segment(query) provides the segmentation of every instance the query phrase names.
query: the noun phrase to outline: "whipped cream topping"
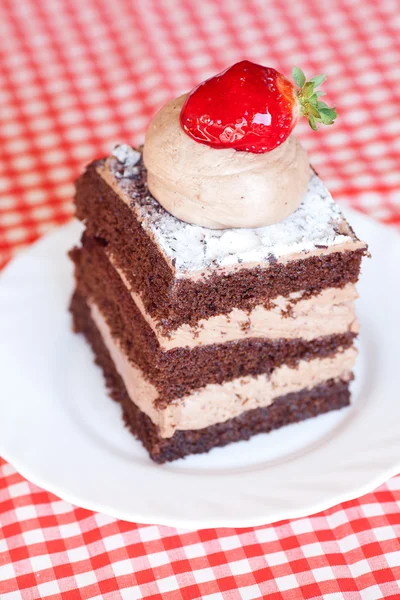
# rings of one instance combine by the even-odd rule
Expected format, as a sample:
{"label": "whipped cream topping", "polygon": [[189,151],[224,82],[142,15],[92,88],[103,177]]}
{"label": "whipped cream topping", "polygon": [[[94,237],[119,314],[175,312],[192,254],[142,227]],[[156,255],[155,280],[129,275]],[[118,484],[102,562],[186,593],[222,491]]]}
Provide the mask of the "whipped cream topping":
{"label": "whipped cream topping", "polygon": [[186,222],[214,229],[262,227],[283,221],[298,207],[306,191],[310,175],[309,164],[306,152],[295,137],[291,136],[281,145],[272,151],[259,154],[237,151],[231,148],[217,149],[196,142],[184,132],[180,125],[179,116],[187,95],[185,95],[166,104],[152,120],[146,134],[144,149],[144,162],[148,172],[148,187],[151,193],[168,212]]}
{"label": "whipped cream topping", "polygon": [[352,231],[321,179],[312,171],[307,190],[300,205],[295,212],[281,223],[260,228],[244,229],[215,230],[183,222],[170,214],[148,193],[139,190],[146,187],[146,171],[143,165],[141,152],[126,145],[116,147],[106,162],[97,167],[99,175],[107,182],[134,213],[149,236],[155,241],[174,271],[176,277],[195,277],[208,270],[249,267],[255,266],[268,267],[270,262],[290,260],[296,255],[300,259],[312,254],[324,254],[328,252],[360,248],[366,248],[366,244],[359,241]]}

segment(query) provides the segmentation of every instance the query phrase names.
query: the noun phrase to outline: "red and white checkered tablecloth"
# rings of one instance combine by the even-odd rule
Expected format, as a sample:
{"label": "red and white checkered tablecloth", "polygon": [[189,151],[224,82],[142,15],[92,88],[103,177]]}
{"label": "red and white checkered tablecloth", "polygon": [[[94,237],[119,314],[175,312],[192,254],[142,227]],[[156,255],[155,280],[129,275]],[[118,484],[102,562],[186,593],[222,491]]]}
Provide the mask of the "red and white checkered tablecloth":
{"label": "red and white checkered tablecloth", "polygon": [[[167,0],[0,0],[0,265],[4,265],[18,250],[72,216],[73,181],[86,162],[109,151],[115,142],[139,142],[150,118],[167,99],[181,94],[206,77],[245,57],[275,67],[289,75],[294,64],[301,66],[309,75],[328,71],[327,91],[340,116],[336,125],[314,134],[305,124],[298,129],[316,167],[338,199],[389,224],[400,225],[400,0]],[[394,478],[373,493],[310,517],[257,528],[190,531],[128,523],[72,506],[23,479],[10,464],[0,460],[0,599],[11,600],[102,598],[107,599],[162,599],[295,600],[323,598],[330,600],[374,600],[400,597],[400,476]]]}

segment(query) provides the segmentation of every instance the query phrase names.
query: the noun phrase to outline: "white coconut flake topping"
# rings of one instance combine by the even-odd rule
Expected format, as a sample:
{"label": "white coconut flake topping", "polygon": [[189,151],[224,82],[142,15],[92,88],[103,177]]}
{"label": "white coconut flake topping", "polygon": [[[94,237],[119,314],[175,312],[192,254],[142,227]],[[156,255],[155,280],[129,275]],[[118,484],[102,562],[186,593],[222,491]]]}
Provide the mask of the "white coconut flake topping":
{"label": "white coconut flake topping", "polygon": [[327,248],[356,240],[348,226],[338,206],[320,178],[312,170],[308,189],[299,208],[284,221],[274,225],[251,229],[236,229],[214,230],[183,222],[164,210],[150,194],[137,193],[135,180],[139,171],[143,168],[140,152],[127,145],[120,145],[115,148],[108,163],[108,167],[122,193],[130,198],[130,204],[145,230],[149,232],[169,260],[173,262],[177,277],[188,275],[194,272],[200,272],[204,269],[223,267],[239,264],[243,267],[248,263],[267,263],[295,253],[308,253],[322,247]]}
{"label": "white coconut flake topping", "polygon": [[123,144],[115,146],[114,151],[113,149],[112,155],[117,158],[118,162],[122,164],[127,168],[131,167],[137,164],[141,157],[141,153],[128,145]]}

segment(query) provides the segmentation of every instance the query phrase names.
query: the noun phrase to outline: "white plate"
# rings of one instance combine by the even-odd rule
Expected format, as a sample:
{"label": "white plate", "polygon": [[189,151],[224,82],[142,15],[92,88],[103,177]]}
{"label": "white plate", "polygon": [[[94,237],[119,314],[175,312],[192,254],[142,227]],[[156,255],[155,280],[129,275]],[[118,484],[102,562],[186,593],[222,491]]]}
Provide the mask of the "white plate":
{"label": "white plate", "polygon": [[91,352],[81,336],[73,335],[67,307],[73,285],[71,264],[65,253],[79,239],[80,225],[72,223],[40,241],[10,264],[0,279],[0,358],[1,380],[0,411],[0,454],[30,480],[74,504],[131,521],[195,528],[226,526],[251,526],[310,514],[369,491],[400,470],[399,293],[400,237],[394,232],[358,214],[352,213],[350,219],[358,234],[370,243],[373,259],[364,261],[358,309],[362,330],[357,376],[353,391],[354,403],[351,407],[220,449],[162,466],[152,463],[143,448],[123,426],[119,406],[106,396],[100,369],[94,365]]}

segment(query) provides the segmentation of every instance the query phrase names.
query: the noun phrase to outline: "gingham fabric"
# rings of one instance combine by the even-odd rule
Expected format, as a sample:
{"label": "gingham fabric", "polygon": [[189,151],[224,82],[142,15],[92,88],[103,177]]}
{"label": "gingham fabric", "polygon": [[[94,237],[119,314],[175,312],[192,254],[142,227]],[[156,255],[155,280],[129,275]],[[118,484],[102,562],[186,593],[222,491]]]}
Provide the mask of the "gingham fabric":
{"label": "gingham fabric", "polygon": [[[196,83],[243,57],[270,65],[289,75],[294,64],[301,66],[308,75],[329,72],[325,88],[340,114],[336,126],[314,133],[304,124],[298,130],[314,164],[338,199],[389,224],[400,225],[400,0],[122,0],[0,0],[0,263],[5,264],[18,250],[72,216],[72,182],[85,163],[108,152],[117,141],[140,142],[149,119],[165,101],[190,89]],[[3,460],[0,464],[0,599],[6,600],[47,598],[73,600],[80,598],[192,600],[196,598],[242,600],[269,598],[273,600],[322,599],[371,600],[400,597],[400,477],[394,478],[373,493],[308,518],[245,530],[225,529],[187,532],[170,528],[127,523],[72,506],[23,479]]]}

